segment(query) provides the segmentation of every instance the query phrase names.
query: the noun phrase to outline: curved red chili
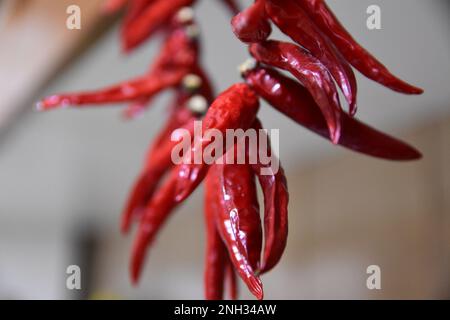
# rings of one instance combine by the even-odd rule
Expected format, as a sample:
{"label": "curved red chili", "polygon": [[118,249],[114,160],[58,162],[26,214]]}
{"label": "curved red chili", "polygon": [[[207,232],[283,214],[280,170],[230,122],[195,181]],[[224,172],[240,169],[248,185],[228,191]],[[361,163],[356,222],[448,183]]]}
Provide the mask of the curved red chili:
{"label": "curved red chili", "polygon": [[266,40],[270,35],[272,31],[271,25],[267,17],[265,10],[265,5],[264,0],[256,0],[250,7],[236,15],[232,20],[232,29],[234,33],[242,42],[247,43],[260,42]]}
{"label": "curved red chili", "polygon": [[135,240],[133,244],[130,268],[130,273],[133,283],[137,283],[141,274],[142,268],[147,252],[148,247],[151,245],[156,235],[167,220],[174,209],[180,202],[176,201],[175,193],[176,189],[177,177],[176,175],[169,175],[168,179],[166,180],[153,196],[150,202],[147,206],[139,224],[139,226]]}
{"label": "curved red chili", "polygon": [[339,100],[339,96],[334,82],[325,66],[318,60],[302,48],[296,45],[284,42],[274,41],[267,41],[262,43],[255,43],[250,46],[250,51],[254,58],[260,62],[280,68],[288,71],[292,74],[306,87],[313,97],[326,119],[333,143],[338,143],[341,132],[341,108]]}
{"label": "curved red chili", "polygon": [[120,32],[121,40],[123,48],[125,48],[127,40],[126,39],[129,29],[132,24],[145,10],[148,7],[152,4],[158,0],[131,0],[127,8],[126,14],[123,21]]}
{"label": "curved red chili", "polygon": [[322,62],[336,81],[344,94],[350,106],[350,111],[353,115],[356,111],[357,86],[356,80],[353,70],[329,40],[321,32],[300,6],[295,3],[295,0],[266,0],[266,7],[268,15],[281,30],[284,33],[290,37],[296,42],[311,52],[313,56]]}
{"label": "curved red chili", "polygon": [[50,96],[42,100],[38,105],[38,110],[47,110],[67,105],[80,106],[91,104],[103,104],[133,101],[136,103],[126,110],[126,115],[133,115],[141,111],[140,108],[145,106],[154,96],[169,88],[173,88],[180,85],[184,77],[192,71],[196,71],[200,70],[198,63],[199,53],[195,38],[191,38],[187,33],[186,28],[175,28],[169,35],[164,43],[161,51],[148,74],[136,79],[130,80],[108,88],[90,92],[74,93]]}
{"label": "curved red chili", "polygon": [[[331,139],[327,129],[327,125],[322,115],[319,111],[316,103],[307,89],[295,81],[270,68],[257,68],[246,73],[245,79],[259,95],[275,108],[295,121],[306,128],[330,140]],[[422,156],[417,150],[407,144],[374,129],[342,113],[342,132],[339,144],[352,150],[376,157],[392,160],[413,160],[418,159]]]}
{"label": "curved red chili", "polygon": [[[121,229],[124,233],[128,232],[131,223],[134,218],[140,216],[147,203],[154,193],[163,176],[173,165],[171,156],[174,146],[179,142],[170,140],[172,133],[177,129],[182,128],[188,131],[193,136],[194,128],[193,122],[195,118],[193,114],[187,109],[182,107],[173,111],[166,126],[157,138],[148,153],[144,167],[133,187],[129,197],[124,211],[122,215],[121,225]],[[179,103],[178,98],[175,103]]]}
{"label": "curved red chili", "polygon": [[251,167],[247,164],[242,165],[238,164],[214,164],[212,170],[219,170],[220,183],[219,188],[219,208],[216,212],[218,220],[218,228],[221,236],[225,243],[232,261],[238,273],[249,289],[258,299],[263,299],[263,294],[262,283],[255,273],[258,271],[262,241],[262,237],[261,224],[259,214],[259,207],[254,180],[254,175]]}
{"label": "curved red chili", "polygon": [[224,281],[226,273],[228,254],[217,228],[216,217],[216,212],[219,210],[218,205],[220,200],[219,198],[219,178],[218,173],[214,170],[210,170],[205,180],[205,194],[204,209],[206,228],[206,255],[204,280],[205,290],[205,298],[209,300],[219,300],[223,299],[224,285]]}
{"label": "curved red chili", "polygon": [[386,67],[360,45],[354,39],[338,20],[323,0],[295,0],[307,11],[309,15],[320,28],[323,33],[332,40],[334,44],[348,61],[358,70],[367,77],[395,91],[407,94],[422,94],[423,90],[407,83],[393,75]]}
{"label": "curved red chili", "polygon": [[121,83],[121,84],[97,91],[77,93],[73,94],[72,93],[59,95],[53,95],[42,100],[37,106],[38,110],[49,110],[60,107],[72,106],[79,107],[92,104],[101,104],[116,103],[130,101],[143,97],[149,98],[160,93],[165,89],[174,87],[180,84],[185,75],[189,73],[189,69],[175,70],[158,73],[158,76],[144,77]]}
{"label": "curved red chili", "polygon": [[[265,273],[269,271],[278,263],[281,258],[286,246],[288,233],[288,208],[289,196],[286,176],[281,165],[271,149],[269,137],[264,133],[263,128],[258,118],[252,128],[259,132],[257,154],[255,155],[256,162],[251,164],[253,171],[258,178],[260,184],[264,195],[264,207],[265,245],[261,273]],[[274,168],[273,163],[265,163],[261,160],[260,153],[265,151],[265,155],[274,161],[278,161],[278,166]],[[252,160],[252,154],[248,155]],[[249,149],[250,153],[254,150]]]}

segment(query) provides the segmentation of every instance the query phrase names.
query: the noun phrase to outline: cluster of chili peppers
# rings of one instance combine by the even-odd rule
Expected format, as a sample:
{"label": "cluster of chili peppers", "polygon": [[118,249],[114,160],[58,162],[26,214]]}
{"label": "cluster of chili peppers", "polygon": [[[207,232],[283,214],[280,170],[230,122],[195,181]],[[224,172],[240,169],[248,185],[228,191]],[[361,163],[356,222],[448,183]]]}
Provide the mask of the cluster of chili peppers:
{"label": "cluster of chili peppers", "polygon": [[[156,95],[166,90],[174,91],[174,100],[170,107],[167,123],[149,150],[142,170],[131,192],[122,217],[121,227],[123,232],[128,232],[133,222],[138,222],[139,226],[133,247],[130,271],[134,283],[139,279],[147,250],[174,209],[182,202],[205,180],[206,261],[205,280],[205,294],[207,299],[222,299],[226,280],[229,284],[230,298],[237,297],[237,275],[243,280],[253,295],[259,299],[263,299],[263,288],[260,276],[277,265],[286,246],[288,230],[288,191],[284,169],[274,171],[257,156],[255,163],[231,164],[227,161],[195,164],[189,163],[174,165],[171,159],[171,151],[177,143],[170,136],[179,127],[193,133],[195,120],[202,119],[202,130],[215,129],[224,134],[227,129],[263,129],[257,116],[260,98],[297,123],[334,143],[371,156],[392,160],[411,160],[421,158],[420,153],[410,146],[362,123],[354,118],[357,107],[357,85],[352,66],[369,78],[393,90],[407,94],[419,94],[423,91],[397,78],[353,39],[322,0],[257,0],[248,8],[240,13],[234,0],[223,1],[235,16],[232,20],[233,31],[240,40],[247,44],[253,59],[242,65],[241,70],[245,82],[235,84],[215,98],[210,81],[200,62],[199,31],[191,7],[196,0],[109,0],[104,8],[111,12],[126,6],[127,12],[122,28],[121,37],[124,50],[130,51],[157,33],[163,35],[162,48],[149,71],[138,78],[98,91],[51,96],[41,101],[37,108],[45,110],[68,105],[81,106],[92,104],[130,102],[124,113],[126,117],[133,117],[143,112]],[[269,39],[273,24],[294,41],[284,42]],[[257,194],[256,179],[261,186],[264,199],[263,231]],[[184,156],[192,156],[197,149],[205,150],[213,142],[202,139]],[[236,156],[236,146],[226,146],[224,153],[215,155],[215,159]],[[349,105],[349,113],[343,110],[340,103],[338,87]],[[269,138],[266,134],[258,144],[271,147]],[[294,77],[283,75],[280,70],[286,71]]]}

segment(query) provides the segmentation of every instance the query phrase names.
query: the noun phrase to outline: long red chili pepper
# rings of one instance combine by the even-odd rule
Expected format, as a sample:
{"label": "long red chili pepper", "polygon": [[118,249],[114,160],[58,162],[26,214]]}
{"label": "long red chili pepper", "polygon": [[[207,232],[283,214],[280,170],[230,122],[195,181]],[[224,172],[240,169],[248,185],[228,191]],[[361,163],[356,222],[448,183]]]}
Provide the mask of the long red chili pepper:
{"label": "long red chili pepper", "polygon": [[205,179],[205,193],[204,210],[206,226],[206,257],[204,278],[205,288],[205,298],[209,300],[218,300],[223,299],[224,281],[226,273],[227,263],[226,259],[228,254],[218,231],[216,221],[216,212],[220,209],[218,208],[219,198],[219,179],[218,172],[211,170],[210,171]]}
{"label": "long red chili pepper", "polygon": [[358,70],[367,77],[395,91],[407,94],[422,94],[423,90],[407,83],[393,75],[386,67],[360,45],[354,39],[342,25],[323,0],[295,0],[306,10],[308,14],[326,35],[332,40],[334,44],[349,62]]}
{"label": "long red chili pepper", "polygon": [[125,50],[131,50],[140,44],[148,38],[161,26],[169,23],[171,18],[175,15],[177,11],[184,7],[192,5],[196,0],[158,0],[145,8],[144,12],[133,21],[130,24],[124,37],[125,39]]}
{"label": "long red chili pepper", "polygon": [[147,253],[147,249],[151,244],[164,223],[165,223],[172,212],[180,202],[176,201],[176,175],[169,175],[168,179],[162,185],[156,192],[147,206],[141,219],[135,240],[133,244],[130,268],[130,272],[133,283],[137,283],[141,274],[142,267]]}
{"label": "long red chili pepper", "polygon": [[[217,98],[210,107],[202,122],[202,132],[206,132],[212,128],[225,135],[227,129],[241,129],[246,130],[252,125],[259,109],[259,101],[253,90],[247,84],[239,83],[232,86],[221,94]],[[181,201],[189,196],[201,182],[207,173],[208,167],[207,163],[196,164],[192,163],[180,165],[178,172],[177,200]],[[191,151],[191,159],[194,159],[194,154],[199,150],[203,151],[212,142],[205,139],[201,139],[200,146],[195,145]],[[215,158],[218,159],[222,154],[217,154]]]}
{"label": "long red chili pepper", "polygon": [[260,42],[266,40],[270,35],[272,31],[271,25],[267,18],[265,10],[265,5],[264,0],[256,0],[250,7],[236,15],[232,20],[232,29],[236,36],[242,41],[246,43]]}
{"label": "long red chili pepper", "polygon": [[144,209],[147,203],[151,198],[155,191],[162,177],[173,165],[171,157],[172,151],[178,141],[171,141],[171,135],[176,129],[183,128],[193,136],[194,130],[194,115],[185,108],[174,110],[167,124],[159,136],[155,141],[148,154],[146,159],[144,168],[138,178],[129,197],[122,217],[121,228],[122,232],[126,233],[129,229],[130,225],[134,217],[139,217]]}
{"label": "long red chili pepper", "polygon": [[184,76],[190,72],[186,69],[158,73],[158,77],[146,77],[133,80],[105,89],[97,91],[72,94],[64,94],[51,96],[42,100],[38,105],[38,110],[50,110],[58,107],[73,106],[81,107],[90,104],[99,104],[114,103],[130,101],[143,97],[151,97],[156,95],[168,88],[174,87],[180,84]]}
{"label": "long red chili pepper", "polygon": [[308,16],[301,7],[296,4],[294,0],[266,0],[267,13],[279,28],[296,42],[311,52],[313,56],[322,62],[327,68],[340,87],[350,106],[350,111],[353,115],[356,111],[356,106],[357,86],[355,76],[350,66],[335,48],[331,42],[325,37],[314,23]]}
{"label": "long red chili pepper", "polygon": [[[318,109],[314,100],[308,90],[297,82],[289,78],[270,68],[258,68],[248,71],[245,75],[245,79],[257,93],[275,108],[306,128],[326,138],[331,140],[326,123]],[[392,160],[414,160],[420,158],[421,154],[414,148],[398,140],[376,130],[343,113],[342,116],[342,132],[339,144],[352,150],[376,157]]]}
{"label": "long red chili pepper", "polygon": [[[256,162],[251,164],[253,171],[257,177],[262,188],[264,196],[264,208],[265,244],[262,268],[261,273],[269,272],[280,260],[286,246],[288,231],[288,207],[289,197],[287,183],[284,170],[271,149],[269,136],[263,134],[263,128],[258,118],[253,125],[253,129],[260,133],[258,141],[257,155],[255,155]],[[278,166],[274,168],[274,163],[266,163],[261,159],[260,152],[266,152],[265,156],[271,158],[272,161],[278,161]],[[253,155],[249,155],[250,159]],[[249,151],[254,151],[250,148]]]}
{"label": "long red chili pepper", "polygon": [[255,43],[250,46],[250,53],[260,62],[280,68],[288,71],[292,74],[306,87],[313,97],[326,119],[333,143],[338,143],[340,137],[341,125],[341,108],[339,100],[339,96],[335,85],[326,67],[318,60],[300,47],[290,43],[275,41],[268,41],[261,43]]}
{"label": "long red chili pepper", "polygon": [[258,271],[262,239],[262,235],[259,214],[259,208],[254,181],[254,175],[252,170],[248,164],[214,164],[212,170],[219,170],[220,182],[219,188],[220,198],[219,208],[216,212],[218,220],[218,228],[222,238],[226,244],[230,256],[235,268],[242,279],[247,285],[250,291],[259,299],[263,299],[263,294],[262,283],[255,273]]}
{"label": "long red chili pepper", "polygon": [[183,81],[183,88],[179,89],[171,106],[167,124],[155,140],[148,153],[146,158],[145,165],[133,188],[122,216],[121,228],[123,232],[127,232],[133,217],[139,217],[139,214],[152,196],[162,177],[173,165],[171,156],[173,148],[179,143],[176,141],[172,141],[172,135],[176,130],[181,128],[192,137],[194,134],[194,120],[202,115],[197,113],[198,111],[190,109],[194,95],[200,94],[209,103],[213,96],[213,89],[208,77],[204,71],[198,66],[194,69],[199,75],[190,74],[187,80]]}
{"label": "long red chili pepper", "polygon": [[148,74],[139,78],[124,82],[108,88],[95,91],[51,96],[41,101],[38,107],[41,110],[47,110],[62,106],[72,105],[75,106],[82,106],[88,104],[99,104],[125,102],[137,100],[138,104],[131,106],[125,113],[132,115],[141,111],[139,108],[144,107],[149,100],[164,90],[175,87],[181,84],[183,78],[193,70],[196,71],[201,70],[197,62],[199,57],[198,48],[195,38],[191,38],[187,33],[185,28],[178,28],[173,30],[167,38],[160,53]]}

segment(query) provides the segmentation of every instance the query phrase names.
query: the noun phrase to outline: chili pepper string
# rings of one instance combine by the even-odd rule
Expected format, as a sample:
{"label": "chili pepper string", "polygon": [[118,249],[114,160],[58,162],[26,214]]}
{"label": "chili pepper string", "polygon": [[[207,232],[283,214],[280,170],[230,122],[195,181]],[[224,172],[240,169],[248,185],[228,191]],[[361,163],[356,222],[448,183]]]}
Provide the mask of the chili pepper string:
{"label": "chili pepper string", "polygon": [[[38,110],[48,110],[68,106],[79,107],[116,103],[129,103],[122,112],[125,118],[134,118],[146,111],[155,97],[166,90],[174,93],[173,101],[168,108],[167,122],[150,147],[141,170],[132,188],[121,217],[121,231],[128,234],[133,224],[137,224],[137,232],[131,254],[130,273],[133,283],[139,282],[148,251],[157,236],[176,208],[188,198],[205,179],[204,217],[206,230],[205,261],[205,298],[222,300],[227,286],[231,300],[237,298],[238,276],[257,299],[265,297],[261,277],[278,264],[286,248],[288,236],[288,208],[289,196],[287,178],[281,164],[279,170],[274,170],[246,146],[245,152],[246,164],[230,164],[225,159],[236,157],[237,147],[224,144],[223,152],[215,154],[212,162],[173,164],[171,154],[178,142],[187,136],[194,145],[184,155],[185,159],[194,159],[196,150],[205,151],[213,142],[193,137],[195,121],[201,121],[202,133],[212,128],[223,134],[229,129],[252,129],[260,131],[264,128],[258,118],[261,99],[294,122],[332,142],[354,151],[378,158],[399,161],[420,159],[421,154],[408,144],[372,128],[354,117],[357,109],[357,85],[353,67],[367,77],[393,90],[407,94],[419,94],[423,91],[399,79],[351,37],[323,0],[257,0],[240,12],[238,0],[215,0],[223,3],[227,11],[232,13],[231,30],[248,47],[251,58],[239,68],[244,82],[234,84],[217,96],[209,76],[202,66],[199,32],[192,7],[198,0],[107,0],[103,11],[110,13],[124,9],[126,13],[121,27],[120,36],[123,49],[130,52],[157,34],[162,35],[161,49],[147,72],[135,78],[100,90],[56,95],[45,98],[37,104]],[[258,148],[265,148],[275,161],[268,135],[258,135]],[[290,38],[292,43],[269,38],[275,26]],[[256,196],[257,183],[261,186],[264,201],[261,209]],[[348,112],[344,111],[339,96],[341,90],[348,106]]]}

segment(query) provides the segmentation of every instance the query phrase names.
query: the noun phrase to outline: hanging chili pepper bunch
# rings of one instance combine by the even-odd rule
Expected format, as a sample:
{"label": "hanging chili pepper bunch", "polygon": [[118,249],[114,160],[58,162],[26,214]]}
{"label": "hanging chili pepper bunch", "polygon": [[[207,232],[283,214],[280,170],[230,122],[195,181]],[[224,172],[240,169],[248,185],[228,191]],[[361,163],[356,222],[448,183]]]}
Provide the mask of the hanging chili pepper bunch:
{"label": "hanging chili pepper bunch", "polygon": [[[176,129],[182,128],[193,137],[195,120],[201,120],[202,132],[214,129],[224,135],[227,129],[253,129],[261,131],[263,127],[257,116],[260,98],[297,123],[334,143],[371,156],[392,160],[413,160],[421,157],[420,153],[409,145],[367,126],[354,118],[357,108],[357,85],[352,66],[367,77],[393,90],[407,94],[419,94],[423,91],[395,77],[378,61],[357,43],[339,22],[323,0],[257,0],[245,10],[240,13],[234,0],[222,0],[235,15],[232,21],[232,28],[237,37],[248,45],[253,59],[242,65],[241,72],[245,82],[235,84],[215,98],[209,78],[201,65],[198,29],[192,10],[185,7],[195,4],[195,0],[109,0],[105,8],[112,12],[126,6],[127,12],[121,31],[122,46],[128,52],[158,33],[164,35],[161,50],[149,71],[142,76],[105,89],[89,92],[51,96],[38,103],[39,110],[47,110],[62,106],[129,102],[123,114],[129,119],[141,114],[157,94],[167,90],[174,91],[174,100],[170,107],[167,123],[150,148],[143,167],[133,188],[123,214],[121,226],[123,232],[128,232],[133,222],[138,222],[139,226],[133,247],[130,271],[134,283],[139,279],[147,250],[163,225],[177,206],[188,198],[205,179],[206,260],[205,281],[205,296],[209,299],[222,299],[226,280],[229,284],[230,298],[237,297],[237,275],[244,281],[252,294],[259,299],[263,299],[263,288],[260,276],[277,265],[286,246],[288,230],[288,189],[283,167],[275,170],[247,147],[245,151],[246,161],[243,165],[223,160],[237,155],[237,145],[224,147],[224,152],[215,154],[214,159],[224,161],[192,163],[188,161],[175,166],[170,155],[178,140]],[[211,140],[198,139],[184,156],[193,159],[198,150],[204,151],[213,144]],[[269,39],[273,24],[294,41],[289,43]],[[262,186],[264,201],[263,231],[258,202],[256,180]],[[258,136],[258,147],[265,148],[272,157],[269,136]],[[349,105],[349,113],[343,110],[340,103],[338,87]],[[294,77],[288,77],[279,71],[286,71]]]}

